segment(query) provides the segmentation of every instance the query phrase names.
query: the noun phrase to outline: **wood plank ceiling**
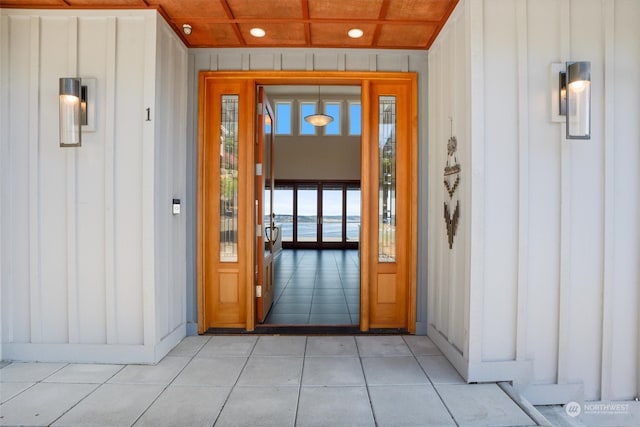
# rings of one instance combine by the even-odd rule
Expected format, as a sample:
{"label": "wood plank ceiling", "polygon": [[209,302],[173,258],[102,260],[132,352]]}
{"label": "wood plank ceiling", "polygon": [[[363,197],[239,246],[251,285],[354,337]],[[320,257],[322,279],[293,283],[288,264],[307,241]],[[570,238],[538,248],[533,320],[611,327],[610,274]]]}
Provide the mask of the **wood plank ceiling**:
{"label": "wood plank ceiling", "polygon": [[[0,0],[0,7],[55,9],[157,9],[171,25],[187,46],[192,48],[251,47],[369,48],[382,49],[428,49],[453,10],[459,0]],[[350,38],[347,33],[354,28],[362,29],[363,35],[359,38]],[[262,28],[266,34],[262,37],[255,37],[250,34],[251,28]],[[186,23],[192,27],[191,35],[186,35],[182,29]]]}

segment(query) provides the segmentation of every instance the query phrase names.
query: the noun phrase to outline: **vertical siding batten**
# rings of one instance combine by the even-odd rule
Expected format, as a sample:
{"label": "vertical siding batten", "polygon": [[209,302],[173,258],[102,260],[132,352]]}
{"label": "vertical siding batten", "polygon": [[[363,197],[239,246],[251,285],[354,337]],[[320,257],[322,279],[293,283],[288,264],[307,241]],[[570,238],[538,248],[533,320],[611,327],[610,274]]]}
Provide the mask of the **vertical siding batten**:
{"label": "vertical siding batten", "polygon": [[571,355],[570,381],[584,383],[585,399],[592,400],[599,398],[602,363],[602,307],[604,248],[603,234],[604,230],[604,142],[603,124],[604,120],[604,80],[603,76],[604,50],[603,0],[583,1],[573,0],[571,12],[571,60],[591,60],[592,135],[589,141],[574,140],[570,142],[572,161],[572,184],[571,193],[573,213],[571,220],[572,258],[571,305],[570,309],[571,323],[570,346],[569,351]]}
{"label": "vertical siding batten", "polygon": [[[12,280],[12,252],[8,249],[10,242],[11,211],[6,210],[4,198],[0,198],[0,318],[3,322],[0,326],[0,360],[3,360],[3,340],[13,340],[13,320],[11,314],[6,315],[8,310],[4,308],[4,304],[12,299],[11,289],[8,285]],[[10,194],[9,156],[9,127],[3,124],[0,128],[0,194]],[[0,123],[9,123],[9,69],[0,67]],[[9,20],[7,16],[0,16],[0,64],[9,64]],[[10,321],[5,323],[5,315]]]}
{"label": "vertical siding batten", "polygon": [[118,339],[117,296],[115,250],[115,235],[116,231],[115,216],[115,156],[116,134],[115,129],[116,123],[116,103],[115,99],[116,89],[116,65],[117,21],[115,17],[107,17],[106,34],[107,46],[105,54],[107,59],[106,63],[105,78],[104,129],[105,135],[104,142],[104,158],[105,178],[104,182],[105,208],[104,232],[105,238],[105,306],[106,344],[116,344]]}
{"label": "vertical siding batten", "polygon": [[614,321],[613,317],[614,307],[615,280],[613,262],[615,258],[615,248],[614,244],[615,232],[615,162],[614,145],[615,137],[614,118],[616,109],[614,76],[615,62],[615,4],[611,1],[603,1],[604,36],[604,67],[604,148],[603,152],[604,164],[604,198],[603,202],[604,216],[603,238],[604,244],[602,308],[602,358],[600,384],[601,391],[599,399],[606,400],[612,399],[612,388],[611,379]]}
{"label": "vertical siding batten", "polygon": [[[68,312],[68,343],[78,343],[79,328],[78,297],[77,230],[77,187],[78,171],[77,158],[78,154],[76,148],[68,148],[66,152],[66,241],[67,284],[68,302],[67,308]],[[68,17],[68,64],[67,77],[78,77],[78,17]]]}
{"label": "vertical siding batten", "polygon": [[[465,352],[469,365],[482,363],[482,355],[484,314],[482,308],[484,304],[485,270],[484,250],[485,246],[484,224],[485,220],[485,140],[484,41],[484,3],[479,1],[466,1],[466,13],[468,18],[470,69],[474,71],[470,75],[470,103],[469,101],[471,153],[470,200],[471,198],[469,249],[470,265],[468,283],[468,305],[469,309],[468,330],[468,350]],[[470,371],[469,375],[475,374]]]}
{"label": "vertical siding batten", "polygon": [[[0,360],[3,360],[3,342],[6,336],[3,312],[3,306],[4,302],[7,298],[3,295],[12,279],[9,272],[12,264],[10,257],[10,253],[6,248],[10,240],[5,236],[9,233],[4,231],[9,229],[7,219],[11,213],[5,211],[5,203],[0,196],[0,324]],[[8,108],[9,104],[8,85],[8,70],[3,69],[1,64],[8,64],[9,39],[8,17],[4,16],[0,16],[0,123],[8,123]],[[9,152],[8,143],[9,139],[7,126],[0,125],[0,194],[9,194],[8,185],[9,176],[7,176]],[[10,259],[5,265],[5,257]]]}
{"label": "vertical siding batten", "polygon": [[[417,308],[416,329],[416,335],[426,335],[428,330],[428,321],[427,317],[428,309],[428,293],[427,286],[429,282],[428,277],[428,262],[429,247],[428,249],[429,226],[426,221],[420,221],[420,218],[429,218],[428,213],[428,197],[418,197],[418,222],[419,226],[418,230],[417,249],[417,260],[424,260],[418,263],[417,269],[416,290],[417,294],[416,299]],[[420,143],[425,140],[419,134],[418,154],[418,165],[427,165],[427,168],[422,167],[418,168],[418,183],[417,188],[421,188],[428,189],[429,175],[429,170],[428,143]],[[421,99],[428,99],[429,86],[428,85],[428,73],[418,75],[418,94]],[[427,123],[428,117],[428,109],[427,102],[422,103],[427,107],[422,110],[422,115],[418,119],[418,123]],[[418,69],[428,70],[428,56],[425,56],[422,64],[414,67]],[[345,55],[341,55],[342,60],[341,71],[344,71]],[[427,135],[427,130],[420,128],[419,131]]]}
{"label": "vertical siding batten", "polygon": [[516,14],[518,85],[518,199],[518,246],[517,291],[516,302],[517,306],[516,319],[516,360],[522,360],[526,357],[527,329],[527,315],[528,303],[527,299],[529,282],[529,195],[529,98],[528,49],[527,0],[519,0],[516,6]]}
{"label": "vertical siding batten", "polygon": [[[570,146],[566,140],[563,126],[559,130],[561,169],[560,216],[560,273],[559,294],[558,357],[557,380],[559,384],[565,384],[569,382],[568,372],[570,363],[569,344],[570,330],[571,264],[571,202],[571,153]],[[561,63],[566,63],[569,59],[571,54],[570,25],[565,24],[570,21],[571,13],[570,2],[566,0],[560,3],[560,39]]]}
{"label": "vertical siding batten", "polygon": [[29,123],[35,124],[29,129],[29,228],[29,273],[30,303],[29,307],[30,319],[30,342],[37,343],[42,342],[42,300],[41,296],[40,231],[39,223],[40,211],[39,195],[40,191],[39,156],[39,100],[39,93],[37,89],[39,85],[40,63],[39,58],[40,42],[40,17],[30,17],[30,46],[29,53],[30,57],[29,108]]}
{"label": "vertical siding batten", "polygon": [[156,165],[155,135],[154,128],[156,120],[162,119],[157,110],[155,101],[156,79],[156,39],[157,25],[155,16],[147,16],[143,18],[145,40],[143,58],[144,78],[142,83],[143,87],[143,100],[144,108],[150,108],[150,120],[143,120],[141,140],[142,150],[141,168],[142,172],[141,211],[141,244],[142,278],[143,344],[151,347],[156,341],[156,315],[155,264],[154,260],[156,251],[155,240],[155,229],[156,225],[155,210],[155,182],[154,178]]}

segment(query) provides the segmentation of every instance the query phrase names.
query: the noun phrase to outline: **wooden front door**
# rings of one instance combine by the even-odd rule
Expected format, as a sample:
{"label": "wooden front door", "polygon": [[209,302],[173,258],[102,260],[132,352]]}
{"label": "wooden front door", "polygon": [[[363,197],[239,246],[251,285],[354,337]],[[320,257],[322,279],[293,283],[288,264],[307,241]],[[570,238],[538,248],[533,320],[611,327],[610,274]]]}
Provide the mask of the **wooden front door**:
{"label": "wooden front door", "polygon": [[258,117],[256,125],[257,133],[257,142],[255,156],[256,185],[255,189],[256,201],[256,213],[255,217],[256,225],[256,268],[255,272],[256,282],[256,297],[257,323],[263,323],[273,302],[273,282],[274,274],[273,267],[275,228],[272,208],[273,204],[274,173],[273,169],[274,153],[273,147],[274,143],[275,125],[274,113],[262,87],[258,87]]}
{"label": "wooden front door", "polygon": [[364,331],[374,328],[397,328],[415,332],[415,306],[417,230],[417,81],[414,73],[318,72],[201,72],[199,82],[198,185],[198,329],[201,334],[212,328],[242,328],[252,331],[267,313],[270,302],[265,297],[265,282],[272,273],[264,269],[269,265],[264,233],[269,227],[264,212],[266,182],[264,174],[266,149],[255,136],[264,135],[265,103],[256,109],[258,85],[358,85],[362,88],[361,201],[361,238],[360,242],[361,290],[360,328]]}

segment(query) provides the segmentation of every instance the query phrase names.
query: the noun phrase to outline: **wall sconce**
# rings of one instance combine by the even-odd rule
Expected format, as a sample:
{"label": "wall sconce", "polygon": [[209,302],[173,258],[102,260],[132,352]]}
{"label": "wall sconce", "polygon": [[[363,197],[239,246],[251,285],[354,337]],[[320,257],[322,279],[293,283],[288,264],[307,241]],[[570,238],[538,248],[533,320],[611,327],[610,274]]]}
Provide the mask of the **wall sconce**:
{"label": "wall sconce", "polygon": [[552,64],[552,69],[558,86],[553,90],[554,105],[551,107],[553,112],[552,116],[553,121],[564,122],[566,126],[566,139],[590,139],[591,111],[590,72],[590,62],[586,61],[581,62],[568,62],[563,66],[560,64]]}
{"label": "wall sconce", "polygon": [[77,147],[81,146],[81,80],[78,78],[60,78],[59,83],[59,132],[60,140],[59,142],[61,147]]}
{"label": "wall sconce", "polygon": [[581,62],[567,63],[566,84],[566,135],[567,139],[590,139],[591,108],[590,75],[590,62]]}
{"label": "wall sconce", "polygon": [[77,147],[81,146],[81,137],[82,133],[95,132],[96,117],[95,108],[97,81],[95,78],[60,78],[59,83],[59,121],[60,147]]}

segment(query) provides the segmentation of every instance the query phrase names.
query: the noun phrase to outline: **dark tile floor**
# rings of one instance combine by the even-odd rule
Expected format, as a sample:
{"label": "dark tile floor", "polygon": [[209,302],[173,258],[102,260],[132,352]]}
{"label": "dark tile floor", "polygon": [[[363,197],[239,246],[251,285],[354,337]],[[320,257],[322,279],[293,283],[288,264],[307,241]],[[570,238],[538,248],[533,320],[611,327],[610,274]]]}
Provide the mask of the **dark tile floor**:
{"label": "dark tile floor", "polygon": [[287,325],[359,325],[360,301],[360,264],[357,250],[308,250],[283,250],[275,259],[274,303],[264,324]]}

